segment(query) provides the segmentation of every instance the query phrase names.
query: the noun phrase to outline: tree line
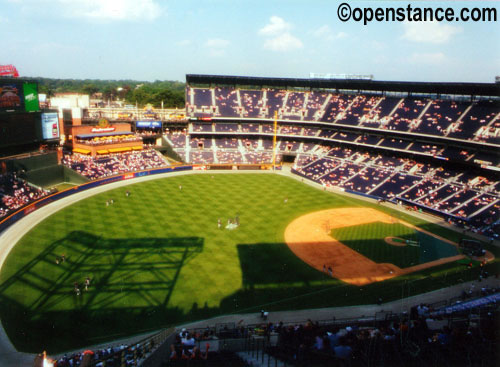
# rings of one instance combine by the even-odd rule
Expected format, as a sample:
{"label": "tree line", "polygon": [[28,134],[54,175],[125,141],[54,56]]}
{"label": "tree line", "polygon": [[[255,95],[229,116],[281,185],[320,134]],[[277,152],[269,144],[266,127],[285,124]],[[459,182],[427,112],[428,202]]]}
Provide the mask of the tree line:
{"label": "tree line", "polygon": [[185,104],[185,83],[174,81],[159,81],[149,82],[145,81],[125,80],[63,79],[43,78],[32,78],[39,83],[39,93],[45,93],[49,98],[56,93],[63,93],[68,92],[88,94],[92,96],[101,93],[104,102],[120,100],[128,104],[138,105],[141,107],[147,104],[151,104],[155,107],[161,107],[162,101],[165,108],[184,108]]}

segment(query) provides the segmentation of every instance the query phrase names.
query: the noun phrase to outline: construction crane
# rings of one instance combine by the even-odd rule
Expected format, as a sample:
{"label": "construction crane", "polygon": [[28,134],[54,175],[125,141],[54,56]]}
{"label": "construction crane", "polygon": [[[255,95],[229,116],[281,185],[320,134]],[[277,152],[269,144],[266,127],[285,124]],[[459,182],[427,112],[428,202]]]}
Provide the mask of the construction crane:
{"label": "construction crane", "polygon": [[16,78],[19,77],[19,74],[15,66],[10,64],[11,65],[0,65],[0,76],[5,76],[12,77]]}

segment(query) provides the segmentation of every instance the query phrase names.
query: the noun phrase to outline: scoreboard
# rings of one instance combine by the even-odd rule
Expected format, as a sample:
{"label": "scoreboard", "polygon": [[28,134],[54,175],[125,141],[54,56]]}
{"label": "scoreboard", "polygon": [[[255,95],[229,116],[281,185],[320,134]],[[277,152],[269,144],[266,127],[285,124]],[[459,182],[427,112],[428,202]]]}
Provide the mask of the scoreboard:
{"label": "scoreboard", "polygon": [[60,135],[57,111],[47,111],[41,112],[39,107],[38,84],[32,80],[7,78],[0,78],[0,149],[14,146],[58,140]]}
{"label": "scoreboard", "polygon": [[32,112],[39,111],[39,106],[38,85],[36,82],[18,79],[2,79],[0,81],[0,112],[12,112],[19,111]]}
{"label": "scoreboard", "polygon": [[23,144],[35,143],[35,142],[40,141],[41,129],[40,113],[2,113],[0,116],[0,148]]}

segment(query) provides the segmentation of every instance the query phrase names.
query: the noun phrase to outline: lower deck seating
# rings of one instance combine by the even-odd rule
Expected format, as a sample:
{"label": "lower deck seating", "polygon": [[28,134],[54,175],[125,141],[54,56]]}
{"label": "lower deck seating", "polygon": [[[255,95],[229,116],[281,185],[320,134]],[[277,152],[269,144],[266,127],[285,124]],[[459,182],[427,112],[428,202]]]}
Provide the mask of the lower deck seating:
{"label": "lower deck seating", "polygon": [[124,173],[168,166],[168,162],[164,159],[162,155],[156,151],[151,149],[138,152],[130,152],[110,154],[94,157],[77,154],[66,154],[63,156],[62,163],[80,174],[93,180],[114,175]]}
{"label": "lower deck seating", "polygon": [[28,184],[25,180],[21,179],[14,173],[9,173],[5,174],[0,174],[0,219],[15,210],[46,195],[48,192],[44,190],[36,188]]}

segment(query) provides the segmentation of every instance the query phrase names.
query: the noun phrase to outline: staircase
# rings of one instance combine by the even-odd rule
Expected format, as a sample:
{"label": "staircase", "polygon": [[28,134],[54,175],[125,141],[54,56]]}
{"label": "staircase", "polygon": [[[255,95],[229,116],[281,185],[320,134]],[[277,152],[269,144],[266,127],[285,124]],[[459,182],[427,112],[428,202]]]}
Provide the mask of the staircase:
{"label": "staircase", "polygon": [[277,359],[262,351],[257,351],[253,352],[238,352],[237,355],[246,362],[249,366],[256,367],[284,367],[285,363]]}

